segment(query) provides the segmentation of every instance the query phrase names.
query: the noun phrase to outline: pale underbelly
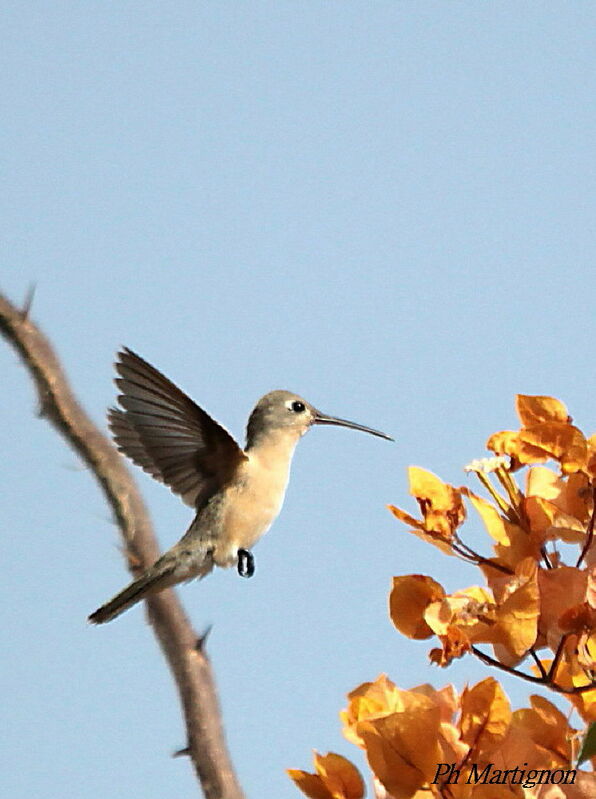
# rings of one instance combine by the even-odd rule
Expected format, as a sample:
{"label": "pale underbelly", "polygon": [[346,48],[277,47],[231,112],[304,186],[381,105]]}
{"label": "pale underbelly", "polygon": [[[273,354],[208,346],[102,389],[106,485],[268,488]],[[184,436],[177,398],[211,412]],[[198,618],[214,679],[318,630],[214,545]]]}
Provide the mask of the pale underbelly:
{"label": "pale underbelly", "polygon": [[278,514],[281,504],[277,506],[258,507],[258,512],[243,512],[242,507],[237,507],[226,515],[223,526],[223,534],[218,542],[214,552],[214,561],[219,566],[229,566],[236,565],[239,549],[250,550],[263,535],[268,531]]}

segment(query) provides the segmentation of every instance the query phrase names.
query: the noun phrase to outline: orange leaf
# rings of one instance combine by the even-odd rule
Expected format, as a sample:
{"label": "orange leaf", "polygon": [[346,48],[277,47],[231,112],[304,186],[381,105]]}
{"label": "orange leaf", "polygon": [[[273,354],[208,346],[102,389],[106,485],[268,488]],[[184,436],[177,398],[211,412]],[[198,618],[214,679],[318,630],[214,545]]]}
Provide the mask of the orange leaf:
{"label": "orange leaf", "polygon": [[586,594],[587,580],[587,573],[570,566],[561,566],[557,569],[539,570],[538,575],[541,603],[539,626],[539,631],[546,639],[548,645],[554,650],[558,645],[562,632],[559,626],[559,620],[562,614],[569,608],[582,603]]}
{"label": "orange leaf", "polygon": [[585,522],[588,518],[591,495],[587,476],[582,473],[576,473],[563,478],[556,474],[551,469],[536,465],[528,470],[526,481],[526,497],[539,497],[550,502],[565,514],[573,517],[581,522]]}
{"label": "orange leaf", "polygon": [[425,782],[425,777],[419,770],[411,765],[380,733],[371,722],[361,722],[358,727],[358,732],[364,743],[369,765],[376,777],[393,799],[411,799]]}
{"label": "orange leaf", "polygon": [[[529,557],[537,561],[540,559],[540,550],[543,542],[541,533],[535,534],[532,532],[529,536],[526,531],[516,525],[509,523],[506,526],[509,541],[506,543],[496,543],[494,546],[494,551],[499,562],[511,569],[515,569],[518,563],[524,559]],[[483,571],[489,580],[489,584],[493,584],[495,575],[494,570],[487,568],[483,568]],[[490,577],[492,572],[493,578]]]}
{"label": "orange leaf", "polygon": [[[587,673],[594,674],[596,671],[596,631],[592,632],[589,628],[578,637],[577,646],[577,661],[580,667]],[[592,630],[594,630],[595,625],[592,623]]]}
{"label": "orange leaf", "polygon": [[333,799],[361,799],[364,795],[364,783],[358,770],[351,762],[341,755],[334,753],[323,755],[315,753],[314,760],[316,770],[333,797]]}
{"label": "orange leaf", "polygon": [[542,450],[533,448],[521,441],[519,433],[512,431],[500,431],[490,436],[486,443],[486,448],[492,451],[497,455],[507,455],[515,460],[519,468],[519,463],[533,463],[546,461],[548,458]]}
{"label": "orange leaf", "polygon": [[412,466],[408,470],[411,495],[420,500],[427,501],[436,511],[449,511],[453,510],[461,504],[461,499],[458,500],[458,492],[450,485],[446,484],[431,472],[418,467]]}
{"label": "orange leaf", "polygon": [[396,518],[414,528],[409,531],[427,543],[431,543],[438,548],[445,554],[452,556],[454,555],[451,545],[447,542],[451,535],[447,535],[447,540],[445,540],[446,536],[442,533],[438,534],[434,531],[426,531],[425,521],[417,520],[409,514],[390,504],[386,506]]}
{"label": "orange leaf", "polygon": [[312,774],[298,769],[287,769],[286,772],[300,790],[311,799],[334,799],[333,795],[328,790],[320,776],[316,774]]}
{"label": "orange leaf", "polygon": [[364,784],[359,772],[351,762],[342,756],[334,753],[320,755],[314,752],[314,762],[317,773],[313,774],[297,769],[288,769],[287,773],[301,791],[312,799],[361,799],[364,795]]}
{"label": "orange leaf", "polygon": [[348,694],[348,706],[345,710],[340,712],[340,717],[345,726],[343,732],[345,737],[353,743],[362,747],[363,743],[355,731],[356,726],[359,721],[386,715],[402,708],[403,704],[401,697],[403,693],[385,674],[381,674],[374,682],[365,682],[356,688]]}
{"label": "orange leaf", "polygon": [[423,614],[429,604],[446,596],[443,587],[430,577],[422,575],[408,575],[393,578],[393,586],[389,599],[390,616],[397,629],[403,634],[410,638],[419,640],[431,637],[433,632],[424,619]]}
{"label": "orange leaf", "polygon": [[565,632],[578,632],[589,631],[596,628],[596,612],[587,602],[583,602],[566,609],[561,615],[558,620],[558,627]]}
{"label": "orange leaf", "polygon": [[[570,474],[585,468],[587,459],[587,441],[579,429],[572,425],[560,422],[546,422],[520,430],[520,439],[524,445],[528,445],[533,449],[538,449],[551,458],[559,462],[564,474]],[[532,458],[524,460],[523,455],[519,457],[522,462],[529,463],[533,462]]]}
{"label": "orange leaf", "polygon": [[495,507],[490,502],[466,489],[463,493],[467,496],[480,516],[488,532],[494,540],[500,543],[508,544],[509,540],[508,527],[510,523],[503,519]]}
{"label": "orange leaf", "polygon": [[[474,636],[479,625],[493,624],[496,617],[496,606],[492,594],[486,589],[476,586],[472,586],[431,604],[425,612],[424,617],[431,629],[438,635],[445,635],[449,627],[456,626],[466,633],[473,640],[482,640]],[[491,638],[483,640],[494,640]]]}
{"label": "orange leaf", "polygon": [[550,762],[546,763],[543,767],[570,766],[572,754],[571,741],[573,731],[569,725],[564,714],[545,698],[537,695],[531,695],[530,700],[532,708],[524,708],[514,712],[512,722],[515,726],[523,731],[526,736],[545,750],[553,755]]}
{"label": "orange leaf", "polygon": [[[591,684],[592,682],[583,669],[576,658],[567,660],[560,660],[556,676],[556,682],[560,685],[566,687],[584,687]],[[596,722],[596,688],[575,694],[568,695],[569,701],[573,704],[584,721],[589,722]]]}
{"label": "orange leaf", "polygon": [[531,529],[536,540],[543,542],[547,540],[561,539],[567,543],[579,543],[585,541],[585,524],[575,517],[565,513],[554,503],[536,495],[525,498],[523,506],[530,523]]}
{"label": "orange leaf", "polygon": [[519,658],[536,642],[540,604],[540,597],[538,587],[538,570],[535,562],[531,559],[527,559],[518,564],[515,578],[511,581],[510,592],[505,600],[498,606],[496,626],[499,632],[499,640],[515,658]]}
{"label": "orange leaf", "polygon": [[465,511],[460,492],[452,486],[443,482],[435,475],[419,467],[410,467],[408,471],[410,486],[410,492],[418,501],[425,520],[424,529],[429,533],[433,533],[438,537],[448,541],[457,527],[462,524],[465,518]]}
{"label": "orange leaf", "polygon": [[413,796],[423,783],[432,778],[440,761],[441,750],[438,741],[440,726],[440,708],[428,697],[420,693],[403,691],[402,695],[403,707],[401,711],[379,718],[358,724],[357,731],[364,741],[367,757],[375,774],[392,796],[399,799]]}
{"label": "orange leaf", "polygon": [[569,419],[568,411],[565,405],[557,399],[547,396],[517,395],[516,400],[516,409],[522,425],[526,427],[543,422],[558,422],[567,423]]}
{"label": "orange leaf", "polygon": [[511,709],[507,698],[499,683],[490,676],[470,689],[466,688],[461,699],[461,713],[460,726],[462,740],[470,746],[474,753],[472,760],[477,759],[497,748],[507,733],[511,719]]}
{"label": "orange leaf", "polygon": [[386,506],[396,518],[405,523],[419,529],[424,529],[424,525],[423,521],[418,520],[406,512],[390,504]]}
{"label": "orange leaf", "polygon": [[443,646],[443,649],[434,648],[429,653],[429,658],[430,662],[445,668],[455,659],[461,657],[469,651],[471,647],[470,638],[464,631],[455,625],[450,625],[447,629],[445,634],[439,636],[441,642]]}
{"label": "orange leaf", "polygon": [[440,717],[442,722],[450,722],[459,705],[459,699],[458,694],[455,688],[452,684],[448,684],[439,689],[427,683],[415,687],[411,690],[416,693],[420,693],[431,699],[440,710]]}
{"label": "orange leaf", "polygon": [[587,474],[594,480],[596,477],[596,435],[593,435],[587,439],[588,449],[588,455],[586,469]]}
{"label": "orange leaf", "polygon": [[592,608],[596,609],[596,566],[589,571],[587,578],[586,595],[586,600]]}

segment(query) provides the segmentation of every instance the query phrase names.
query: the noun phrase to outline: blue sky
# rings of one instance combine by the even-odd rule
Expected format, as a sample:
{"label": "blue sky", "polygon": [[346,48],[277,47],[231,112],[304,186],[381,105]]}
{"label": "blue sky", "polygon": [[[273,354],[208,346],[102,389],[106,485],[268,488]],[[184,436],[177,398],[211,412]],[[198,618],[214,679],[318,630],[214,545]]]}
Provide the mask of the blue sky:
{"label": "blue sky", "polygon": [[[586,432],[596,431],[594,392],[596,10],[591,4],[494,2],[80,2],[22,3],[2,2],[1,93],[1,289],[18,301],[35,282],[34,317],[55,343],[80,399],[100,424],[114,398],[111,363],[122,343],[142,353],[241,439],[247,414],[258,397],[274,387],[298,391],[323,410],[376,427],[396,436],[395,444],[341,429],[317,428],[299,444],[283,514],[256,550],[257,573],[250,582],[224,571],[180,590],[197,630],[214,625],[209,641],[232,754],[247,796],[280,799],[298,796],[283,769],[310,766],[311,749],[340,751],[363,765],[358,751],[341,737],[338,714],[350,689],[384,671],[402,687],[480,679],[487,671],[467,658],[443,673],[427,665],[428,642],[409,642],[392,629],[385,606],[393,574],[430,573],[450,589],[478,582],[476,571],[437,554],[406,532],[384,508],[390,502],[414,510],[407,492],[406,467],[415,462],[457,484],[466,481],[461,466],[479,455],[490,432],[515,425],[514,393],[557,395]],[[1,346],[3,580],[0,584],[4,742],[0,756],[0,787],[6,796],[107,797],[197,795],[189,764],[169,756],[185,742],[173,686],[139,607],[102,629],[87,626],[86,615],[127,581],[115,529],[96,485],[76,458],[35,414],[35,394],[13,351]],[[192,513],[163,487],[137,474],[164,547],[184,532]],[[524,703],[527,687],[503,680],[515,703]]]}

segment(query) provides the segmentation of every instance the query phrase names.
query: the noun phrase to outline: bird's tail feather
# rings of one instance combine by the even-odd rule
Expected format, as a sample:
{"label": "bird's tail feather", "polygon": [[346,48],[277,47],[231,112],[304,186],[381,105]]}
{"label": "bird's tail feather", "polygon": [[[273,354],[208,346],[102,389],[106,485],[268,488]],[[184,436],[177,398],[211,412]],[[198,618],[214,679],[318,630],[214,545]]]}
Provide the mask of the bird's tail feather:
{"label": "bird's tail feather", "polygon": [[100,624],[110,621],[147,596],[169,587],[176,581],[171,580],[173,569],[156,573],[148,572],[131,583],[124,589],[90,615],[88,621],[95,624]]}

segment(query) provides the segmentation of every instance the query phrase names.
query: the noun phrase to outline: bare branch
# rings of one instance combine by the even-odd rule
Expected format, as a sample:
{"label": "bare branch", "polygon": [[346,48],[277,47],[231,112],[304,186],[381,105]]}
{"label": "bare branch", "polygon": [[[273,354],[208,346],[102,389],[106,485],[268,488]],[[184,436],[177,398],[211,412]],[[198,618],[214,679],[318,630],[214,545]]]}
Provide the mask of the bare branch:
{"label": "bare branch", "polygon": [[[31,293],[21,310],[0,294],[0,332],[16,350],[33,378],[39,397],[41,413],[77,452],[91,469],[116,517],[124,542],[130,571],[134,573],[152,564],[159,555],[159,549],[148,514],[135,483],[118,452],[107,437],[93,423],[74,396],[56,355],[47,339],[30,319]],[[194,631],[175,593],[169,589],[146,600],[148,617],[177,685],[187,730],[187,754],[191,758],[206,799],[243,799],[243,793],[237,781],[226,745],[212,669],[203,644],[205,638]]]}
{"label": "bare branch", "polygon": [[[531,675],[509,666],[501,662],[480,650],[476,646],[472,645],[471,650],[476,657],[486,664],[495,667],[512,675],[533,683],[543,685],[561,694],[578,694],[596,689],[596,681],[593,681],[588,684],[581,686],[575,686],[568,688],[557,683],[554,679],[554,671],[557,669],[554,660],[555,670],[551,667],[550,671],[546,673],[542,665],[540,669],[543,675],[539,676]],[[565,635],[557,651],[556,660],[558,665],[562,646],[566,637]]]}

